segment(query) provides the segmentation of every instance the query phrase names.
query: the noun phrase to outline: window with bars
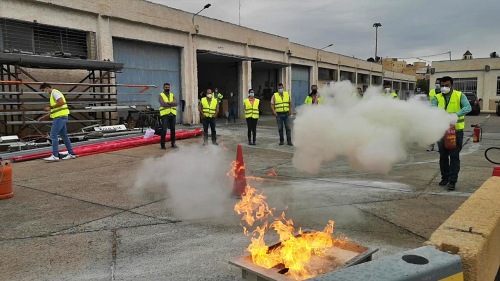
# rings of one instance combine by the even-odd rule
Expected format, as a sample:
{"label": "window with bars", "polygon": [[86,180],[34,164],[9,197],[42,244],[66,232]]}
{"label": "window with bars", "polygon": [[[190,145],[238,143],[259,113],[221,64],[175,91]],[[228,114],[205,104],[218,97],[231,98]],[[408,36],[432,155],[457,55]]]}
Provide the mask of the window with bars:
{"label": "window with bars", "polygon": [[0,51],[6,53],[12,53],[31,54],[57,56],[88,59],[88,32],[73,29],[50,26],[41,24],[34,22],[26,22],[8,19],[4,18],[0,18]]}
{"label": "window with bars", "polygon": [[477,78],[455,78],[453,84],[453,88],[456,90],[464,92],[473,92],[477,93]]}
{"label": "window with bars", "polygon": [[500,76],[498,77],[497,78],[497,86],[496,95],[499,96],[500,96]]}

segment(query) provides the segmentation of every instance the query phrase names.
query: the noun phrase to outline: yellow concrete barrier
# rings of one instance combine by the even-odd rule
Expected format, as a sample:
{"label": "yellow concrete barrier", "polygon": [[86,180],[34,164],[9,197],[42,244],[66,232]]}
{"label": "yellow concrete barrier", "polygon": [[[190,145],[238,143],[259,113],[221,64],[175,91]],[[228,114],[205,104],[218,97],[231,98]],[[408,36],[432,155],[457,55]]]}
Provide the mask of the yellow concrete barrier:
{"label": "yellow concrete barrier", "polygon": [[432,234],[429,240],[424,244],[436,246],[439,250],[461,255],[462,263],[464,274],[464,280],[469,281],[485,281],[494,280],[500,266],[500,177],[491,177],[473,194]]}

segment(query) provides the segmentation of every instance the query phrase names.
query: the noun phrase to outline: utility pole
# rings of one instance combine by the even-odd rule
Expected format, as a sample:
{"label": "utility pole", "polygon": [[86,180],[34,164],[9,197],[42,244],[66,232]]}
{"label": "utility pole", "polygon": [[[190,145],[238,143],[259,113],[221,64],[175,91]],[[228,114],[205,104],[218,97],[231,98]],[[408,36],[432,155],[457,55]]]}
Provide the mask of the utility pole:
{"label": "utility pole", "polygon": [[377,56],[378,40],[378,28],[382,26],[381,23],[375,23],[374,22],[373,27],[375,27],[376,31],[376,37],[375,52],[375,56],[374,60],[377,61]]}

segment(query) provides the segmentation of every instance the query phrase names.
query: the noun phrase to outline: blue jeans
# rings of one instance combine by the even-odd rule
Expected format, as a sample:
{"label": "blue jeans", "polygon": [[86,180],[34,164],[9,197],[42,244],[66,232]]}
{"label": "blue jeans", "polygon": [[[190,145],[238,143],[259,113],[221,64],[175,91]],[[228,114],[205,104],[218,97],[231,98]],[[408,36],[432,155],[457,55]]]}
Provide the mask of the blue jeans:
{"label": "blue jeans", "polygon": [[230,108],[227,121],[229,122],[232,115],[234,122],[236,122],[237,108],[236,106],[234,106],[230,107]]}
{"label": "blue jeans", "polygon": [[278,115],[276,118],[277,122],[280,140],[280,143],[284,142],[283,127],[284,126],[286,131],[287,143],[291,143],[291,133],[289,117],[289,113],[287,112],[285,113],[277,113]]}
{"label": "blue jeans", "polygon": [[67,134],[67,129],[66,125],[68,120],[68,116],[61,116],[63,117],[58,117],[53,119],[50,134],[52,142],[52,145],[53,155],[57,157],[59,156],[58,148],[59,144],[59,134],[60,134],[69,154],[74,154],[73,148],[72,147],[71,142]]}
{"label": "blue jeans", "polygon": [[444,143],[444,138],[438,141],[439,152],[440,156],[440,161],[439,161],[442,180],[446,180],[452,183],[456,183],[458,179],[458,175],[460,170],[460,160],[459,155],[463,145],[463,130],[459,130],[461,131],[456,131],[456,143],[457,147],[454,149],[446,149]]}

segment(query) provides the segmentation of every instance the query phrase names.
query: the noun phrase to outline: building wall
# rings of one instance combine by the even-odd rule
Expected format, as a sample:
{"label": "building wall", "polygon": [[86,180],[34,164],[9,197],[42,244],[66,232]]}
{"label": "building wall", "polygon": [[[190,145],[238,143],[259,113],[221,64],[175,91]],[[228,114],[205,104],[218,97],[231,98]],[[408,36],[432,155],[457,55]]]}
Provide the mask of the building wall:
{"label": "building wall", "polygon": [[[288,38],[258,31],[198,15],[193,19],[193,14],[142,0],[88,0],[84,1],[64,0],[2,0],[1,17],[31,22],[35,20],[39,23],[82,30],[96,33],[97,43],[97,60],[113,59],[113,37],[137,40],[179,47],[181,51],[181,90],[186,100],[186,109],[182,120],[188,123],[199,123],[199,116],[196,108],[198,88],[196,50],[206,50],[211,52],[272,61],[290,66],[278,70],[278,80],[284,83],[286,88],[292,90],[291,64],[310,66],[310,84],[318,84],[318,66],[337,70],[337,80],[340,80],[340,71],[348,71],[353,73],[355,84],[359,73],[370,75],[369,81],[375,76],[383,76],[387,80],[392,80],[408,85],[416,83],[414,76],[382,70],[382,65],[290,42]],[[243,62],[238,65],[239,93],[243,99],[251,84],[252,74],[251,63]]]}
{"label": "building wall", "polygon": [[431,83],[437,78],[445,76],[449,76],[453,78],[477,78],[477,93],[478,97],[483,99],[482,104],[482,109],[487,110],[495,110],[495,101],[500,101],[500,95],[497,95],[497,82],[500,78],[500,58],[482,58],[478,59],[464,60],[440,61],[432,62],[431,75],[430,79]]}

